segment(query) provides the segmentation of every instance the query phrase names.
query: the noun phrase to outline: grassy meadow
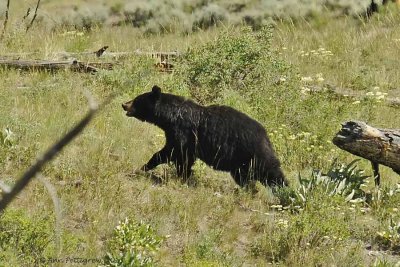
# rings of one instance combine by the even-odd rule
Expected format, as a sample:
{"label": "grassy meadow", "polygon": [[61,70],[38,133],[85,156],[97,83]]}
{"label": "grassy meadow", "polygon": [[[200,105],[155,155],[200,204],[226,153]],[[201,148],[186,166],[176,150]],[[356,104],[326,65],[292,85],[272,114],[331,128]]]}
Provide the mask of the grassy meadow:
{"label": "grassy meadow", "polygon": [[[117,94],[81,134],[42,170],[42,177],[55,187],[60,204],[61,215],[57,213],[50,195],[44,184],[38,178],[28,185],[0,217],[0,266],[82,266],[127,266],[127,261],[135,266],[397,266],[400,262],[400,177],[389,168],[381,166],[382,185],[378,189],[374,185],[370,163],[363,159],[351,164],[357,157],[335,147],[331,141],[343,122],[350,120],[361,120],[379,128],[400,128],[400,108],[387,105],[386,99],[400,96],[398,61],[400,46],[400,13],[395,5],[389,5],[367,22],[349,15],[332,18],[323,14],[315,14],[311,17],[270,21],[256,29],[226,21],[215,27],[188,32],[175,31],[152,34],[129,25],[116,26],[94,25],[89,29],[66,26],[50,29],[43,26],[40,21],[25,34],[25,24],[17,22],[15,12],[0,43],[0,56],[18,53],[21,59],[56,59],[54,53],[62,51],[75,52],[94,51],[107,44],[112,52],[131,51],[180,51],[184,55],[176,60],[174,73],[160,73],[153,66],[153,60],[146,57],[132,56],[122,60],[114,69],[91,74],[66,71],[52,72],[26,71],[0,68],[0,180],[11,186],[40,155],[84,116],[89,109],[85,95],[87,91],[100,103],[111,93]],[[161,130],[153,126],[125,116],[120,104],[150,90],[155,83],[165,91],[188,97],[202,104],[224,104],[245,112],[265,126],[291,185],[274,193],[258,184],[248,189],[238,188],[228,173],[214,171],[201,162],[196,163],[192,179],[186,183],[178,179],[172,166],[159,166],[152,174],[162,178],[162,184],[155,184],[150,174],[131,174],[164,145],[164,136]],[[338,96],[327,90],[332,87],[350,91],[357,96]],[[45,7],[52,1],[43,1]]]}

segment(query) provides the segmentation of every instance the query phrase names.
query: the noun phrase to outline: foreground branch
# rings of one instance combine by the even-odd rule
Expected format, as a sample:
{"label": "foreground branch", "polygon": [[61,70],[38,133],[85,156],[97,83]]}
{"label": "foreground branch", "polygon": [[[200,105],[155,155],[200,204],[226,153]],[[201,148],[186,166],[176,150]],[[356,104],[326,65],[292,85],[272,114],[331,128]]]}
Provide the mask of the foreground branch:
{"label": "foreground branch", "polygon": [[342,125],[342,128],[333,139],[333,143],[340,148],[360,157],[370,160],[374,169],[374,172],[376,184],[380,184],[380,178],[378,166],[381,164],[392,168],[396,173],[400,174],[400,130],[392,129],[380,129],[372,127],[361,121],[348,121]]}
{"label": "foreground branch", "polygon": [[[99,109],[96,105],[91,104],[91,99],[89,99],[90,109],[86,116],[74,127],[66,134],[56,143],[46,151],[44,155],[38,159],[34,165],[30,167],[16,183],[12,189],[8,192],[3,192],[3,196],[0,202],[0,216],[5,209],[12,200],[14,198],[25,188],[36,174],[42,169],[45,164],[51,160],[68,144],[87,126],[94,116]],[[103,104],[103,106],[107,104],[111,97],[109,97]]]}

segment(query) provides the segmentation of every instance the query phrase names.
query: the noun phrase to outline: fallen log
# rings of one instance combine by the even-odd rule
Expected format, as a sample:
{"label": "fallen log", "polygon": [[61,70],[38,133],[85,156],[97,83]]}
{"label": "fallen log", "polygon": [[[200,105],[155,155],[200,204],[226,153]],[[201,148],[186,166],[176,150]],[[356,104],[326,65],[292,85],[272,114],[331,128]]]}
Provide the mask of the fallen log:
{"label": "fallen log", "polygon": [[[181,54],[175,50],[170,52],[166,51],[145,52],[138,50],[131,52],[106,52],[109,46],[105,46],[94,52],[55,52],[51,54],[52,59],[57,57],[58,61],[35,61],[20,59],[25,57],[39,54],[39,52],[19,53],[0,55],[0,66],[3,65],[14,68],[27,70],[34,69],[45,69],[56,70],[64,68],[70,68],[75,71],[96,72],[96,68],[107,69],[112,69],[114,65],[116,65],[123,59],[138,56],[144,56],[152,58],[155,61],[154,66],[161,72],[171,73],[174,67],[174,62]],[[90,62],[84,63],[82,60],[78,61],[75,59],[85,57],[95,55],[96,57],[111,58],[114,62]]]}
{"label": "fallen log", "polygon": [[[108,48],[108,46],[104,46],[98,50],[90,52],[65,52],[67,51],[60,52],[56,52],[49,54],[53,57],[57,57],[57,59],[67,59],[74,58],[78,56],[87,56],[94,55],[97,57],[101,57]],[[5,60],[11,60],[13,59],[18,60],[21,58],[25,58],[29,56],[36,56],[41,54],[41,53],[37,51],[35,52],[29,52],[13,53],[9,53],[4,55],[0,55],[0,59]]]}
{"label": "fallen log", "polygon": [[333,143],[340,148],[358,156],[362,157],[371,161],[374,172],[375,182],[378,186],[380,183],[379,164],[387,166],[393,169],[396,173],[400,175],[400,129],[383,129],[375,128],[366,124],[365,122],[357,121],[349,121],[343,124],[342,123],[342,128],[333,139]]}
{"label": "fallen log", "polygon": [[[116,59],[141,55],[146,56],[152,58],[158,59],[161,61],[165,61],[177,58],[182,55],[177,51],[145,51],[137,50],[129,52],[107,52],[108,46],[105,46],[96,51],[82,52],[71,52],[63,51],[50,53],[51,57],[62,58],[70,58],[86,56],[94,55],[98,57],[110,57]],[[22,52],[18,53],[11,53],[0,55],[0,58],[5,60],[8,59],[15,59],[22,58],[30,56],[36,56],[41,54],[41,52]]]}
{"label": "fallen log", "polygon": [[98,70],[97,68],[86,63],[80,62],[76,60],[62,61],[51,61],[29,60],[0,60],[0,66],[24,70],[42,70],[55,71],[63,69],[69,69],[72,71],[91,73],[97,72]]}

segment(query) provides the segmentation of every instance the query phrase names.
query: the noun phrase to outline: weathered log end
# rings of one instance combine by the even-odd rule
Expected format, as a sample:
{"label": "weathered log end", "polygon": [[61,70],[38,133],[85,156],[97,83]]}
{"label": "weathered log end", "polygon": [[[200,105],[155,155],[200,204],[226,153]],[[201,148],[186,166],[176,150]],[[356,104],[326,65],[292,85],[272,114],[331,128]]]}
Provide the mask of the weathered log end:
{"label": "weathered log end", "polygon": [[348,121],[343,124],[341,129],[334,137],[332,141],[336,146],[353,154],[364,158],[370,160],[374,168],[374,174],[377,185],[379,182],[379,173],[377,165],[380,164],[387,166],[393,169],[396,173],[400,175],[400,130],[394,129],[381,129],[372,127],[361,121]]}
{"label": "weathered log end", "polygon": [[348,143],[352,143],[356,140],[364,138],[379,138],[384,137],[383,133],[377,129],[372,127],[361,121],[349,121],[341,125],[342,129],[337,133],[333,140],[334,144],[340,147],[340,145],[344,145]]}

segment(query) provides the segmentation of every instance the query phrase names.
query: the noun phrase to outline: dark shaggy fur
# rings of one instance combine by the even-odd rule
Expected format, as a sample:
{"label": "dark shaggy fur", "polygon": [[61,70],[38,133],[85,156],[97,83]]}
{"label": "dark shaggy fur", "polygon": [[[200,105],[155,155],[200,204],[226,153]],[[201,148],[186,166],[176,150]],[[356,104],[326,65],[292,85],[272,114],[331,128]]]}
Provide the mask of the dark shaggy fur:
{"label": "dark shaggy fur", "polygon": [[287,183],[271,144],[264,129],[261,124],[244,114],[228,106],[213,105],[205,107],[176,95],[161,93],[160,87],[154,86],[151,92],[145,93],[122,105],[123,109],[127,112],[126,115],[156,125],[165,131],[166,139],[166,144],[160,151],[154,154],[147,164],[142,167],[143,170],[150,170],[163,163],[174,162],[179,176],[186,178],[191,175],[191,168],[197,157],[215,169],[230,172],[236,183],[241,186],[247,185],[250,180],[257,180],[266,185],[277,185],[281,186]]}

